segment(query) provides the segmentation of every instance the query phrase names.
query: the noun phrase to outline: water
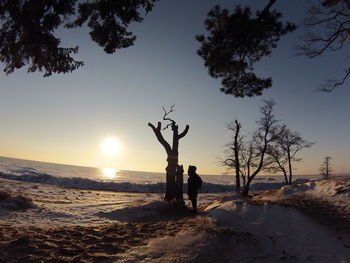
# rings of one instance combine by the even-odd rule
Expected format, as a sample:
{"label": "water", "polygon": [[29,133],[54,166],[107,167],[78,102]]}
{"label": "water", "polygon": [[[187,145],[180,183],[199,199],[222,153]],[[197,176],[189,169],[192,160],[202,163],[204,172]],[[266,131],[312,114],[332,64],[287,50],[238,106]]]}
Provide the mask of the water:
{"label": "water", "polygon": [[[122,170],[118,171],[110,168],[98,168],[78,166],[34,161],[4,157],[0,157],[0,178],[46,184],[77,188],[105,190],[119,191],[146,192],[162,192],[165,188],[165,174],[148,172]],[[233,191],[235,178],[231,175],[204,175],[200,174],[204,182],[202,188],[202,192],[220,192]],[[282,186],[284,185],[284,180],[282,176],[273,175],[271,176],[257,176],[253,182],[252,189],[269,189]],[[294,176],[300,182],[320,178],[320,176],[306,176]],[[187,176],[185,174],[184,178],[185,184]],[[186,192],[186,183],[184,189]]]}
{"label": "water", "polygon": [[[123,170],[118,170],[111,168],[99,168],[78,166],[43,162],[12,158],[4,157],[0,157],[0,172],[22,175],[49,174],[57,177],[84,178],[100,181],[125,183],[125,182],[141,184],[151,184],[160,183],[165,181],[165,174],[161,173],[137,171]],[[217,184],[231,184],[233,180],[231,176],[223,175],[202,175],[206,182]]]}
{"label": "water", "polygon": [[[117,170],[109,168],[97,168],[42,162],[4,157],[0,157],[0,178],[7,179],[54,185],[77,188],[105,190],[122,191],[151,192],[159,192],[165,190],[165,174],[161,173],[121,170]],[[233,186],[229,186],[233,181],[232,176],[220,175],[201,175],[206,184],[205,188],[210,187],[211,191],[224,191],[231,190]]]}

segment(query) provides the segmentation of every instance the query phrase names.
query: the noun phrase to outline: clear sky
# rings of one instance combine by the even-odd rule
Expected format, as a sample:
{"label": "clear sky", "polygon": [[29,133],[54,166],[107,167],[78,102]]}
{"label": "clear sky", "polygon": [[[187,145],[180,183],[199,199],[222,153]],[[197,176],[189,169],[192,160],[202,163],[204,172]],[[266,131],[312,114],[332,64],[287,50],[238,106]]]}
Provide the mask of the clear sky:
{"label": "clear sky", "polygon": [[[43,78],[41,73],[27,74],[25,69],[7,76],[1,72],[0,103],[0,155],[34,160],[99,167],[112,167],[118,169],[164,172],[166,156],[163,148],[156,139],[152,131],[147,125],[149,121],[155,124],[162,118],[162,107],[176,104],[176,111],[172,116],[183,129],[186,124],[190,125],[189,134],[180,141],[180,163],[197,165],[199,174],[220,174],[225,170],[218,165],[218,157],[223,153],[223,146],[231,139],[231,135],[225,128],[225,124],[237,118],[243,125],[244,131],[252,131],[259,116],[259,108],[263,99],[273,98],[276,102],[275,115],[292,129],[300,132],[306,140],[317,142],[314,146],[300,155],[303,159],[295,172],[299,174],[315,174],[325,156],[331,156],[335,172],[350,172],[350,142],[349,138],[350,124],[350,88],[348,84],[330,93],[318,93],[314,90],[327,78],[343,74],[343,68],[348,67],[347,46],[339,53],[328,54],[313,60],[296,56],[293,47],[299,43],[298,36],[302,35],[302,29],[282,38],[272,57],[263,59],[255,68],[259,76],[273,76],[273,87],[262,96],[254,98],[235,98],[220,92],[220,82],[209,77],[201,59],[196,53],[199,45],[194,36],[205,32],[203,22],[207,13],[216,3],[229,8],[243,2],[255,8],[263,8],[268,1],[161,0],[143,22],[131,26],[138,38],[134,46],[109,55],[104,54],[102,49],[90,40],[84,29],[62,32],[62,42],[80,46],[79,58],[85,61],[85,66],[74,73]],[[278,0],[274,7],[284,13],[284,18],[299,24],[304,14],[305,1]],[[122,151],[116,155],[108,155],[102,152],[100,145],[103,139],[112,136],[122,141]]]}

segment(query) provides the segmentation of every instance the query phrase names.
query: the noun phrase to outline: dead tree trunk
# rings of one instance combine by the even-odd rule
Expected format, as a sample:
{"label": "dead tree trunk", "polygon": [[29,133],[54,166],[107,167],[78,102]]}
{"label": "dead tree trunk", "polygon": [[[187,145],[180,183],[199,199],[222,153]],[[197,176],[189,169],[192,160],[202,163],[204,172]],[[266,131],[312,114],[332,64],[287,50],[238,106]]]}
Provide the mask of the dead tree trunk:
{"label": "dead tree trunk", "polygon": [[291,158],[290,149],[288,148],[287,156],[288,158],[288,163],[289,175],[289,179],[288,184],[291,185],[292,183],[292,171]]}
{"label": "dead tree trunk", "polygon": [[175,180],[177,189],[176,192],[176,201],[180,204],[185,204],[183,197],[183,176],[184,170],[182,165],[178,165],[176,171],[176,175]]}
{"label": "dead tree trunk", "polygon": [[165,140],[161,132],[161,122],[159,122],[156,128],[152,123],[147,123],[152,129],[158,140],[162,145],[164,147],[167,154],[167,160],[166,158],[167,163],[166,172],[166,188],[165,201],[171,201],[175,199],[179,199],[183,200],[183,198],[178,196],[178,189],[176,181],[176,173],[178,165],[178,154],[179,140],[184,137],[187,133],[189,129],[189,125],[187,125],[185,129],[182,133],[178,134],[178,126],[175,121],[164,117],[168,114],[165,110],[165,114],[163,118],[171,121],[171,127],[173,134],[173,139],[172,146]]}
{"label": "dead tree trunk", "polygon": [[240,137],[240,133],[241,125],[236,119],[235,122],[235,128],[234,147],[235,164],[236,182],[236,193],[239,194],[241,189],[240,182],[240,159],[239,161],[240,147],[239,143]]}

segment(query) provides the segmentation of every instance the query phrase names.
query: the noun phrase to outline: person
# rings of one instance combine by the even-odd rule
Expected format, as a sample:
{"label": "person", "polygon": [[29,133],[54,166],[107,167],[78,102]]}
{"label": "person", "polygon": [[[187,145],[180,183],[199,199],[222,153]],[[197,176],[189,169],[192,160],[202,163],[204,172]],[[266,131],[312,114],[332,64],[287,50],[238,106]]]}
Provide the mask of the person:
{"label": "person", "polygon": [[189,177],[187,181],[188,183],[188,195],[192,205],[194,211],[197,212],[197,200],[198,192],[202,184],[202,180],[200,177],[196,172],[197,169],[196,166],[194,166],[190,165],[188,168],[188,175]]}

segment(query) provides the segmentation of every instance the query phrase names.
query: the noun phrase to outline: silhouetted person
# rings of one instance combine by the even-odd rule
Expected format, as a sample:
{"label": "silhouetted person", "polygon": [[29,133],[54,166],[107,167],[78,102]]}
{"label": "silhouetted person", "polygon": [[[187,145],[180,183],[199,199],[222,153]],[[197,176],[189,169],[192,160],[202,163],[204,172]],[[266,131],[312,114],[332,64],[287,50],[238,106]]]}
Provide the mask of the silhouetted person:
{"label": "silhouetted person", "polygon": [[188,175],[189,177],[187,181],[188,183],[188,194],[189,198],[191,201],[193,209],[196,213],[197,209],[197,201],[198,191],[200,188],[202,184],[202,180],[201,179],[196,172],[196,166],[194,166],[190,165],[188,168]]}
{"label": "silhouetted person", "polygon": [[184,172],[183,165],[177,165],[176,170],[176,175],[175,180],[177,189],[177,193],[176,198],[177,202],[183,205],[185,204],[185,203],[183,199],[183,174]]}

